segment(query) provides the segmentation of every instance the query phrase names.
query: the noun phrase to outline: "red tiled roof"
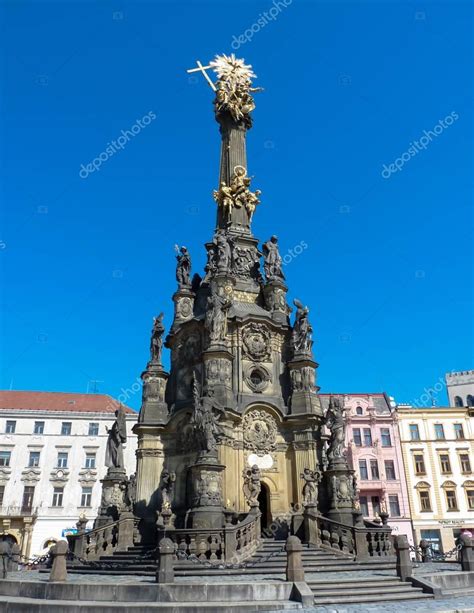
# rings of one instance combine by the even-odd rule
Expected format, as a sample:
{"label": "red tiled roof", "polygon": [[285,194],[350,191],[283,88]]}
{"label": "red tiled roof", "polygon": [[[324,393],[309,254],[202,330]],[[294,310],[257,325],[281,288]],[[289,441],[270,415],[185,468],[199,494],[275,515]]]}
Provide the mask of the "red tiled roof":
{"label": "red tiled roof", "polygon": [[[60,392],[11,391],[0,391],[0,410],[62,411],[79,412],[113,413],[118,408],[120,403],[109,395],[101,394],[68,393]],[[137,414],[132,409],[124,405],[125,413]]]}

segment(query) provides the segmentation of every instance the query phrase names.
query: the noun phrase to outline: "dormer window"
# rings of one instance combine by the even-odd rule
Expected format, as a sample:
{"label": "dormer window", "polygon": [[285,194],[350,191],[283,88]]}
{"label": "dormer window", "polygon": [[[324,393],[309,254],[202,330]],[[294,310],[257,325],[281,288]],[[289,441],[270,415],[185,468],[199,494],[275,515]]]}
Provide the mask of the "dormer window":
{"label": "dormer window", "polygon": [[361,406],[357,406],[356,409],[356,414],[359,415],[363,415],[363,408]]}

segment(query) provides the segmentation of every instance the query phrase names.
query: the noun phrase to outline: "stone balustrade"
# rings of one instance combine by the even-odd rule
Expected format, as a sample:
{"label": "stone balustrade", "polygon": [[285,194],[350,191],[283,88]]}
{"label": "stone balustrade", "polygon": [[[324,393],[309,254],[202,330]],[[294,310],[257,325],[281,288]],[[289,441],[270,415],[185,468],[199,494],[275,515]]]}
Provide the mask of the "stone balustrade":
{"label": "stone balustrade", "polygon": [[[175,558],[184,560],[190,556],[194,556],[203,561],[216,562],[220,561],[238,563],[250,557],[258,548],[261,542],[260,523],[260,512],[254,508],[243,520],[236,524],[226,524],[223,528],[209,529],[176,529],[162,528],[158,529],[158,543],[164,538],[168,538],[173,542],[175,549]],[[122,513],[120,519],[90,531],[83,529],[76,535],[68,537],[70,548],[74,555],[85,560],[94,561],[105,555],[111,555],[115,552],[125,551],[134,544],[134,537],[137,533],[137,526],[140,521],[130,513]]]}
{"label": "stone balustrade", "polygon": [[306,508],[304,514],[305,535],[307,542],[313,545],[335,550],[355,556],[357,560],[365,560],[380,557],[392,558],[394,554],[392,543],[391,527],[384,525],[380,525],[373,522],[363,521],[353,527],[324,517],[312,508]]}

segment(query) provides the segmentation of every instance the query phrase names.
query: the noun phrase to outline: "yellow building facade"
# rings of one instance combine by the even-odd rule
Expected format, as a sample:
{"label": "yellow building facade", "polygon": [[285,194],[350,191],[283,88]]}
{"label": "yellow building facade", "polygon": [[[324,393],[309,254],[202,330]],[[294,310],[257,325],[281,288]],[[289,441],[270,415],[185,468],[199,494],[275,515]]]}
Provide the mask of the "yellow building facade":
{"label": "yellow building facade", "polygon": [[398,411],[400,437],[414,533],[417,544],[422,539],[429,540],[435,550],[447,552],[455,546],[457,537],[463,532],[469,531],[474,534],[474,408],[470,407],[429,408],[421,409],[408,406],[399,406]]}

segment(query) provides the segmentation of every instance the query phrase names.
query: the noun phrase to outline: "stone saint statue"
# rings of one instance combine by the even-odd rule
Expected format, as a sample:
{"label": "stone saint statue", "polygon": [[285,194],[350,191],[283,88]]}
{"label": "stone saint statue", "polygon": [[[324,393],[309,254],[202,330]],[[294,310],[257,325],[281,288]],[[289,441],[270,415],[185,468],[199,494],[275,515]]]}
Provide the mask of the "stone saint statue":
{"label": "stone saint statue", "polygon": [[207,300],[207,308],[205,318],[205,327],[208,333],[211,344],[225,341],[227,332],[227,312],[231,305],[231,302],[226,299],[221,297],[213,291]]}
{"label": "stone saint statue", "polygon": [[221,272],[227,272],[229,269],[231,264],[232,254],[231,245],[229,241],[228,237],[221,233],[218,233],[215,238],[216,251],[217,257],[217,269]]}
{"label": "stone saint statue", "polygon": [[330,437],[327,455],[330,461],[335,459],[342,458],[344,449],[346,424],[343,407],[340,399],[331,396],[326,416],[326,425],[330,431]]}
{"label": "stone saint statue", "polygon": [[267,242],[263,244],[264,265],[264,269],[267,281],[278,280],[282,280],[285,278],[282,270],[282,259],[279,253],[278,244],[278,238],[274,235]]}
{"label": "stone saint statue", "polygon": [[303,501],[305,505],[317,505],[318,501],[318,485],[321,479],[321,474],[318,470],[313,471],[306,467],[301,475],[301,478],[304,479],[303,494]]}
{"label": "stone saint statue", "polygon": [[108,435],[105,460],[105,465],[109,468],[124,468],[123,445],[127,441],[126,424],[126,417],[123,405],[120,405],[118,409],[115,412],[116,419],[111,428],[112,429],[107,429]]}
{"label": "stone saint statue", "polygon": [[195,374],[194,376],[193,386],[194,410],[191,419],[201,451],[207,454],[216,455],[217,451],[217,442],[219,437],[223,432],[219,422],[220,417],[214,411],[223,412],[223,407],[214,399],[214,389],[208,389],[208,396],[200,397],[200,393],[198,384]]}
{"label": "stone saint statue", "polygon": [[128,479],[126,486],[126,505],[133,513],[134,506],[136,502],[137,490],[136,475],[134,472]]}
{"label": "stone saint statue", "polygon": [[297,308],[295,321],[292,333],[291,340],[292,346],[295,353],[311,353],[312,343],[312,327],[309,321],[308,315],[310,310],[302,304],[299,300],[295,299],[294,304]]}
{"label": "stone saint statue", "polygon": [[150,347],[151,361],[156,363],[161,364],[161,358],[163,345],[163,341],[162,336],[165,330],[163,323],[164,314],[160,313],[157,317],[154,318],[153,330],[152,331]]}
{"label": "stone saint statue", "polygon": [[162,496],[162,510],[167,509],[171,509],[171,505],[173,500],[174,485],[176,480],[176,474],[172,472],[165,468],[162,472],[160,488]]}
{"label": "stone saint statue", "polygon": [[244,469],[243,474],[243,492],[247,502],[251,507],[258,506],[258,499],[261,489],[261,474],[258,465],[254,465],[250,468]]}
{"label": "stone saint statue", "polygon": [[184,245],[179,249],[177,245],[175,245],[176,257],[177,261],[176,276],[179,288],[191,286],[191,281],[190,277],[191,271],[191,258],[187,249]]}

